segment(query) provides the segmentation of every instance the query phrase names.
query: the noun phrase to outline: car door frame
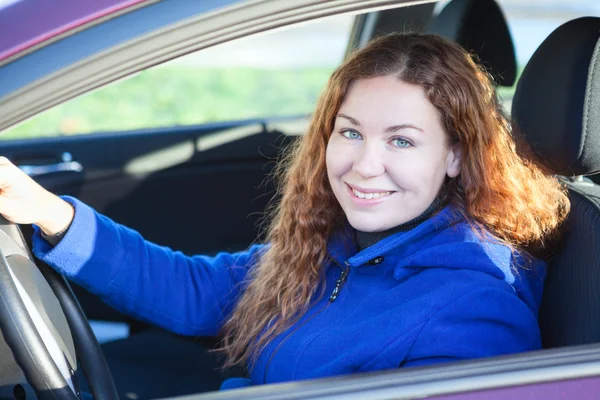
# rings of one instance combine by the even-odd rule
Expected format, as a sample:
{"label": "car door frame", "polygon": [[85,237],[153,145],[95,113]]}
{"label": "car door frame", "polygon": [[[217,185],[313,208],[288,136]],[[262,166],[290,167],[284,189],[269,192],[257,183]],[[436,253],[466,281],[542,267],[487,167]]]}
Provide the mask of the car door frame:
{"label": "car door frame", "polygon": [[288,383],[263,385],[250,388],[181,397],[177,400],[231,400],[235,399],[294,400],[324,399],[331,400],[345,400],[360,399],[369,400],[425,398],[443,400],[502,399],[506,398],[537,400],[548,399],[561,392],[567,399],[576,398],[581,400],[594,399],[600,388],[600,343],[556,349],[550,349],[482,359],[459,361],[425,367],[415,367]]}

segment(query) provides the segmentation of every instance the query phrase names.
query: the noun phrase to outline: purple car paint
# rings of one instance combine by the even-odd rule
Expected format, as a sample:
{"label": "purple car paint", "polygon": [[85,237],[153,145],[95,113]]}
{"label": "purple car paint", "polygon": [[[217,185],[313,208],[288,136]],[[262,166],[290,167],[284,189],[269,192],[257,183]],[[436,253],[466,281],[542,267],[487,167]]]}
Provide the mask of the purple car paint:
{"label": "purple car paint", "polygon": [[70,0],[62,0],[59,5],[55,2],[43,0],[20,0],[4,1],[0,0],[0,26],[2,34],[0,34],[0,63],[8,58],[65,33],[102,18],[142,3],[152,1],[146,0],[96,0],[92,1]]}
{"label": "purple car paint", "polygon": [[504,400],[508,399],[515,400],[525,399],[530,400],[569,400],[573,399],[582,400],[596,400],[600,398],[600,377],[591,377],[587,378],[558,381],[524,385],[505,388],[500,388],[449,395],[431,397],[432,400]]}

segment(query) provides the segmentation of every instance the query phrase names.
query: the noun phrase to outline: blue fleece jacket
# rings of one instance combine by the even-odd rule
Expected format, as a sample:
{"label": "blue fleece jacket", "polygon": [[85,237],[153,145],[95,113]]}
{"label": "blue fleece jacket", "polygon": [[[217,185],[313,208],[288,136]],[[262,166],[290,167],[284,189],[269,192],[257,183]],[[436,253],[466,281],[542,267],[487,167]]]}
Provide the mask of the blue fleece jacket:
{"label": "blue fleece jacket", "polygon": [[[324,266],[326,295],[314,303],[301,320],[271,342],[260,355],[249,380],[234,379],[225,382],[223,388],[304,379],[428,364],[532,350],[541,346],[537,317],[545,270],[544,264],[534,259],[524,264],[520,256],[490,237],[484,240],[451,207],[447,207],[409,232],[399,232],[357,253],[347,234],[340,233],[330,240],[329,248],[333,261]],[[232,310],[244,287],[246,274],[265,247],[257,244],[246,251],[233,254],[221,253],[215,256],[189,256],[145,241],[138,233],[114,222],[73,198],[63,197],[76,207],[75,218],[65,237],[53,248],[44,240],[37,228],[33,239],[35,255],[116,308],[135,317],[183,335],[215,335]]]}

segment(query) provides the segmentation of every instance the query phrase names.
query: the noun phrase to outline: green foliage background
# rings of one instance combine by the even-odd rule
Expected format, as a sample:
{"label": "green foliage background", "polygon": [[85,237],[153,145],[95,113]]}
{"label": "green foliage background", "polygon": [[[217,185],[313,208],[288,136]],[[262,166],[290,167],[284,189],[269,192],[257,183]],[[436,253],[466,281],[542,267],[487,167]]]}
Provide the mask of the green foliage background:
{"label": "green foliage background", "polygon": [[304,114],[311,113],[320,94],[334,68],[310,68],[275,70],[247,68],[201,68],[183,65],[173,65],[144,71],[130,78],[122,80],[57,106],[21,124],[2,132],[0,139],[20,139],[104,132],[198,124],[220,121]]}

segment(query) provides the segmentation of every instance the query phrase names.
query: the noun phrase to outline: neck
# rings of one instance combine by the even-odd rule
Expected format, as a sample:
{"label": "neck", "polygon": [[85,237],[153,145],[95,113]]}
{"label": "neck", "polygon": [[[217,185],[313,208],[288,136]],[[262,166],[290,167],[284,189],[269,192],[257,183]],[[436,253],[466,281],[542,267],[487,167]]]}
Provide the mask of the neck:
{"label": "neck", "polygon": [[409,231],[428,219],[443,207],[445,202],[442,197],[438,196],[426,210],[420,215],[409,221],[384,231],[380,232],[368,232],[356,231],[355,236],[359,252],[360,251],[371,246],[383,239],[396,233]]}

